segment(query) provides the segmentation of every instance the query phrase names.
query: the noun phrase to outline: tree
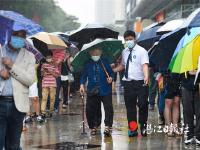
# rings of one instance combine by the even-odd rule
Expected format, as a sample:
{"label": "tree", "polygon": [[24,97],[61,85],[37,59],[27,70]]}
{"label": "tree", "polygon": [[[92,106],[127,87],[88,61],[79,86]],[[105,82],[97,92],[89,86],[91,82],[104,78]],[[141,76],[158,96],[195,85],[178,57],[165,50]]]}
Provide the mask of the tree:
{"label": "tree", "polygon": [[33,19],[35,21],[44,27],[45,31],[50,32],[54,32],[59,31],[64,32],[77,29],[80,25],[80,23],[78,23],[78,18],[77,18],[74,16],[68,15],[58,6],[54,4],[56,3],[52,0],[0,0],[0,9],[3,10],[9,10],[18,12],[25,16],[25,17]]}

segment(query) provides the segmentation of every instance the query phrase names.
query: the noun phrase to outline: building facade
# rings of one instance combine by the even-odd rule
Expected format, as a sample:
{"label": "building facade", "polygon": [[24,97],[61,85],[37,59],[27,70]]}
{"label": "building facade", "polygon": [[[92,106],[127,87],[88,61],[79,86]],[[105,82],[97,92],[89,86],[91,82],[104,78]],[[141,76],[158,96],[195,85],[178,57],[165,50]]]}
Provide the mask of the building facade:
{"label": "building facade", "polygon": [[[126,11],[126,28],[129,29],[134,29],[134,23],[137,22],[137,18],[141,18],[141,23],[145,22],[143,21],[151,23],[154,22],[159,22],[164,20],[167,21],[180,18],[184,18],[186,17],[193,11],[197,8],[200,7],[200,0],[126,0],[126,7],[125,5]],[[144,27],[149,24],[146,24],[142,26]]]}

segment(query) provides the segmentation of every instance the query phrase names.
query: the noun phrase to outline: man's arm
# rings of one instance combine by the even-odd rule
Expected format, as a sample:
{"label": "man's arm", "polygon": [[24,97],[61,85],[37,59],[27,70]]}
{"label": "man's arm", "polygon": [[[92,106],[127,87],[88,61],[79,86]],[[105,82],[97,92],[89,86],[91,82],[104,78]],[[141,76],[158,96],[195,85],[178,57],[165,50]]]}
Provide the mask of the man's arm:
{"label": "man's arm", "polygon": [[113,72],[119,72],[125,69],[125,66],[123,64],[119,64],[116,68],[113,69]]}
{"label": "man's arm", "polygon": [[144,82],[147,86],[149,83],[149,69],[148,64],[143,64],[142,68],[143,67],[144,78]]}

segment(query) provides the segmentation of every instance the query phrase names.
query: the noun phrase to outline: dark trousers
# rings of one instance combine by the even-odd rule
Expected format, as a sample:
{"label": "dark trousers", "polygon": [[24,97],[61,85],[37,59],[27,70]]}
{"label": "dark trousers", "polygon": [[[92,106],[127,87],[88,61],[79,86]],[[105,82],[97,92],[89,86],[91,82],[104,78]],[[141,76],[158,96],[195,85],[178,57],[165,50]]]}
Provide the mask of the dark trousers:
{"label": "dark trousers", "polygon": [[67,104],[68,102],[68,81],[61,81],[61,85],[63,89],[63,95],[64,99],[63,104]]}
{"label": "dark trousers", "polygon": [[2,100],[1,98],[0,103],[0,150],[3,150],[3,147],[5,147],[5,150],[20,150],[20,142],[21,134],[23,126],[23,120],[25,116],[25,113],[22,113],[17,110],[15,106],[14,102]]}
{"label": "dark trousers", "polygon": [[56,109],[58,109],[59,104],[60,100],[59,97],[61,86],[61,77],[57,77],[56,80],[57,87],[56,90],[56,95],[54,107]]}
{"label": "dark trousers", "polygon": [[142,126],[143,125],[147,123],[148,113],[148,86],[143,86],[144,82],[145,81],[124,81],[124,94],[125,104],[127,112],[127,116],[128,122],[129,124],[132,120],[133,121],[137,122],[137,110],[136,106],[140,107],[139,108],[139,122]]}
{"label": "dark trousers", "polygon": [[157,93],[157,82],[154,76],[154,73],[152,69],[150,71],[150,78],[149,93],[149,102],[150,106],[154,106],[155,105],[155,101]]}
{"label": "dark trousers", "polygon": [[[183,107],[184,123],[187,127],[188,125],[188,131],[187,136],[191,137],[196,136],[200,141],[200,100],[199,93],[197,90],[196,92],[190,91],[184,88],[182,88],[182,97]],[[194,124],[194,115],[196,115],[196,127]]]}
{"label": "dark trousers", "polygon": [[105,113],[105,121],[104,119],[105,126],[107,126],[112,127],[113,121],[113,111],[112,98],[112,94],[105,96],[96,96],[98,95],[92,96],[87,96],[86,111],[86,115],[89,127],[91,129],[100,125],[101,115],[100,116],[101,110],[101,102],[102,102],[104,107]]}

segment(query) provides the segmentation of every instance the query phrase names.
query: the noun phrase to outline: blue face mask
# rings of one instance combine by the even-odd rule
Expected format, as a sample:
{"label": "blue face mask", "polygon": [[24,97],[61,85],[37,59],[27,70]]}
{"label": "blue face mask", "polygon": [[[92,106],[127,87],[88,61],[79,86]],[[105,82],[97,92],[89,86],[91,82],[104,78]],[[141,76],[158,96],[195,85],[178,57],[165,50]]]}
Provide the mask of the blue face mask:
{"label": "blue face mask", "polygon": [[25,39],[22,38],[17,36],[11,36],[11,39],[10,44],[11,44],[13,48],[18,49],[23,48],[25,45]]}

